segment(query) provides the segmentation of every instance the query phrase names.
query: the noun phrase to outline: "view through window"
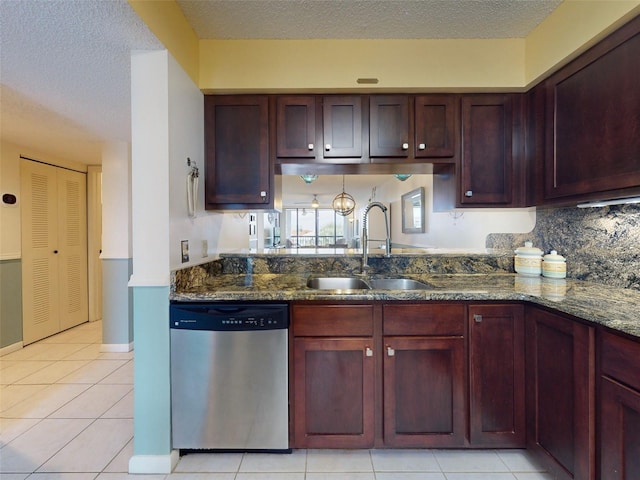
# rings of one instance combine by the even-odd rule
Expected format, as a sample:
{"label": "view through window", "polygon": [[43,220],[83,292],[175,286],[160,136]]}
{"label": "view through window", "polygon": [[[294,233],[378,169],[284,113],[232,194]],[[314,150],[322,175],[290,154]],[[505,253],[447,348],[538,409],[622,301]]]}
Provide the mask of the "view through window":
{"label": "view through window", "polygon": [[293,209],[285,209],[287,234],[286,237],[286,246],[291,247],[329,247],[346,245],[348,243],[345,233],[347,230],[346,226],[348,218],[336,214],[333,209],[291,208]]}

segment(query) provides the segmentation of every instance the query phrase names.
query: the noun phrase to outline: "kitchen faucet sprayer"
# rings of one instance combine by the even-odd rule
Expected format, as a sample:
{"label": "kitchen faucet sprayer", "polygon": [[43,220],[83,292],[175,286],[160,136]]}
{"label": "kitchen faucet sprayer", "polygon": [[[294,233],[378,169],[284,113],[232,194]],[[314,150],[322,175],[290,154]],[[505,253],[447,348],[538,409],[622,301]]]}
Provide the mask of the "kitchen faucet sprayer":
{"label": "kitchen faucet sprayer", "polygon": [[391,243],[389,225],[387,211],[388,210],[386,206],[379,202],[371,202],[366,206],[363,216],[363,224],[362,243],[363,247],[362,266],[362,273],[364,274],[369,267],[368,262],[368,244],[367,223],[368,213],[373,207],[377,207],[381,209],[384,215],[386,228],[385,253],[385,257],[390,257],[391,247]]}

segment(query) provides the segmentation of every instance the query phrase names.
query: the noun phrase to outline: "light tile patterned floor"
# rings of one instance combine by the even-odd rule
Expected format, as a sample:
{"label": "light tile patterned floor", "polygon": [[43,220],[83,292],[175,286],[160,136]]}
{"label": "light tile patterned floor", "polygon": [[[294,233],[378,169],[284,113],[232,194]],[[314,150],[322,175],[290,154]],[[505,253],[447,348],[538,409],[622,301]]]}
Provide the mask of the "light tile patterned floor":
{"label": "light tile patterned floor", "polygon": [[132,454],[133,353],[100,353],[101,321],[82,325],[0,358],[0,477],[4,480],[110,480],[138,479],[151,480],[552,480],[552,476],[544,472],[524,450],[297,450],[290,454],[193,454],[182,457],[172,475],[127,475],[128,461]]}

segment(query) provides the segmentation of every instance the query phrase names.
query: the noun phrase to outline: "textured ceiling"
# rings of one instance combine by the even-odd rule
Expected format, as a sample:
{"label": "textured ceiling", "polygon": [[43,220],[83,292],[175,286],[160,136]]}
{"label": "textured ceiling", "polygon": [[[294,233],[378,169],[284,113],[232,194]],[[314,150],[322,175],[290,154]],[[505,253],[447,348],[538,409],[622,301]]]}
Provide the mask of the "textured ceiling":
{"label": "textured ceiling", "polygon": [[560,0],[211,0],[178,0],[178,4],[200,39],[305,39],[309,38],[356,39],[385,38],[390,39],[447,38],[523,38],[560,4]]}
{"label": "textured ceiling", "polygon": [[[107,141],[130,141],[130,51],[164,48],[125,0],[0,0],[0,134],[4,140],[61,158],[88,164],[100,163],[101,143]],[[178,0],[179,4],[200,38],[368,38],[523,37],[561,2],[542,0],[428,0],[416,1],[394,0],[209,0]]]}

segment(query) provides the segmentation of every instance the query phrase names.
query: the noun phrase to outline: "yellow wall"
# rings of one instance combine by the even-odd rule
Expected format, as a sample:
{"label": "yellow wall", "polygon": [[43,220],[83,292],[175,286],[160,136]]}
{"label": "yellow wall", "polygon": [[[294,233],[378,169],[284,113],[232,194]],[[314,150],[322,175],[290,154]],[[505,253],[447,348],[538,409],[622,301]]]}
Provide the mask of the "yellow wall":
{"label": "yellow wall", "polygon": [[600,0],[566,0],[526,38],[525,63],[525,75],[526,81],[529,86],[577,56],[623,24],[640,13],[640,1]]}
{"label": "yellow wall", "polygon": [[204,92],[244,90],[264,91],[287,90],[358,90],[357,77],[372,77],[380,79],[376,89],[421,90],[486,88],[518,88],[524,84],[524,40],[518,39],[501,40],[202,40],[200,51],[200,87]]}
{"label": "yellow wall", "polygon": [[[174,0],[129,0],[130,4],[200,88],[205,92],[347,91],[466,91],[481,90],[524,91],[640,12],[640,0],[564,0],[526,39],[390,40],[198,40]],[[376,77],[380,82],[375,87],[358,85],[355,80],[360,77]]]}
{"label": "yellow wall", "polygon": [[146,0],[128,0],[131,6],[154,34],[178,62],[196,84],[198,83],[199,61],[198,55],[199,45],[198,38],[175,1],[171,0],[152,1]]}

